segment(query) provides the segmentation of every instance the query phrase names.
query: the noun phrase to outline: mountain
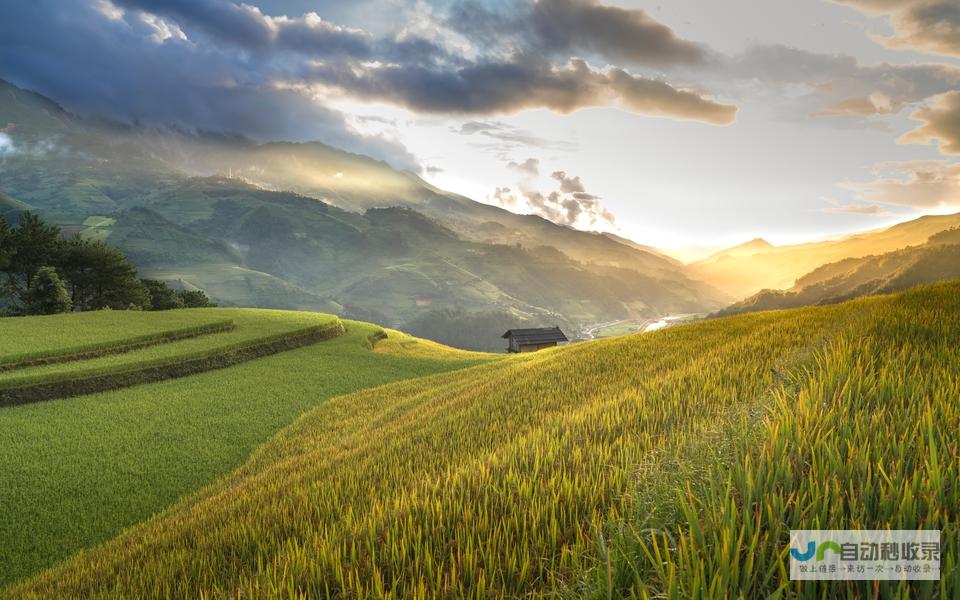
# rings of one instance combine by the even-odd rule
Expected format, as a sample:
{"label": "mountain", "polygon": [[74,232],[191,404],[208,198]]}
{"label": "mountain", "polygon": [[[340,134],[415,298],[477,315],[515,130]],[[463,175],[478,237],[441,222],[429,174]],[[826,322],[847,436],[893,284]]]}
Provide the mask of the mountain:
{"label": "mountain", "polygon": [[932,235],[927,243],[877,255],[846,259],[822,266],[798,279],[796,284],[788,290],[765,290],[718,312],[718,316],[763,310],[790,308],[808,305],[836,303],[860,296],[891,293],[921,284],[960,278],[960,229],[951,229]]}
{"label": "mountain", "polygon": [[9,224],[14,224],[18,222],[20,213],[31,210],[31,207],[25,203],[19,201],[1,192],[0,193],[0,218],[2,218]]}
{"label": "mountain", "polygon": [[671,279],[682,280],[687,278],[680,263],[648,247],[608,234],[586,232],[557,224],[536,215],[521,215],[436,188],[412,173],[400,173],[382,162],[344,152],[316,143],[272,143],[257,145],[242,141],[215,138],[199,140],[180,151],[180,160],[174,162],[194,174],[229,173],[270,190],[293,191],[347,211],[360,212],[372,208],[399,206],[411,208],[440,222],[465,240],[496,244],[520,245],[525,247],[550,246],[557,248],[574,260],[594,264],[632,269],[644,273],[656,272]]}
{"label": "mountain", "polygon": [[[730,297],[688,275],[685,267],[651,249],[614,236],[580,231],[531,215],[520,215],[437,189],[415,175],[394,170],[385,163],[315,143],[258,143],[242,138],[78,118],[46,98],[0,82],[0,116],[15,146],[3,162],[0,189],[70,232],[104,240],[124,250],[146,276],[170,281],[182,287],[203,289],[220,304],[323,310],[398,327],[434,310],[465,316],[492,312],[526,322],[559,324],[573,333],[585,324],[677,312],[703,312],[723,307]],[[417,331],[426,336],[433,322],[429,317],[418,320]]]}
{"label": "mountain", "polygon": [[[673,279],[689,279],[677,262],[645,247],[603,234],[579,231],[533,215],[520,215],[435,188],[412,173],[396,171],[385,163],[316,143],[257,143],[243,138],[206,134],[190,134],[174,130],[120,125],[77,118],[46,98],[0,81],[0,118],[11,124],[21,151],[10,159],[3,186],[17,192],[19,199],[37,204],[46,214],[71,222],[89,214],[100,214],[129,206],[142,192],[184,177],[226,174],[249,181],[266,190],[296,192],[351,212],[390,206],[406,206],[440,221],[466,240],[483,242],[556,247],[577,261],[661,273]],[[722,295],[703,286],[704,291],[719,299]]]}
{"label": "mountain", "polygon": [[[431,309],[448,308],[468,311],[515,310],[525,318],[537,315],[570,324],[589,321],[601,315],[661,312],[668,307],[695,307],[702,304],[696,284],[688,281],[657,278],[619,267],[579,263],[551,246],[528,248],[463,240],[456,232],[412,209],[402,207],[372,208],[361,214],[347,211],[296,193],[268,191],[238,179],[208,177],[190,179],[144,198],[144,208],[125,212],[115,223],[100,226],[113,239],[111,231],[130,218],[131,213],[157,215],[151,226],[165,232],[152,238],[165,239],[188,232],[222,241],[195,256],[197,244],[172,244],[171,249],[184,248],[179,255],[139,248],[132,255],[149,267],[176,266],[183,272],[192,272],[191,282],[205,289],[217,281],[224,269],[205,266],[202,256],[216,257],[216,264],[229,263],[273,275],[314,294],[342,305],[347,313],[368,318],[374,316],[388,324],[401,324]],[[121,249],[130,246],[131,236],[115,238]],[[146,237],[132,236],[139,242]]]}
{"label": "mountain", "polygon": [[699,261],[702,265],[720,261],[729,257],[749,257],[758,254],[774,250],[774,246],[762,238],[756,238],[747,242],[731,247],[720,250]]}
{"label": "mountain", "polygon": [[906,247],[925,243],[932,235],[960,225],[960,213],[941,216],[926,216],[887,228],[846,236],[840,239],[785,246],[772,246],[762,240],[754,240],[746,244],[723,251],[688,266],[688,273],[711,284],[734,297],[744,298],[765,289],[785,289],[793,287],[799,278],[823,265],[850,258],[857,258],[886,253]]}

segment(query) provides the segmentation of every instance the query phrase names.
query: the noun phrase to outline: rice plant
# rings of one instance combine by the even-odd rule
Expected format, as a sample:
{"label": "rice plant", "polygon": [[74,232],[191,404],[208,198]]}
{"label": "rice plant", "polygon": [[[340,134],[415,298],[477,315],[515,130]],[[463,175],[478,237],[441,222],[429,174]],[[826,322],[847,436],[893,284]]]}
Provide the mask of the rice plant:
{"label": "rice plant", "polygon": [[[569,346],[343,395],[316,407],[263,446],[239,470],[113,540],[5,591],[10,597],[307,598],[471,598],[584,596],[661,598],[792,597],[953,597],[957,592],[958,455],[954,440],[959,423],[960,356],[952,344],[960,335],[960,285],[952,284],[834,306],[756,314],[704,322],[652,333]],[[786,534],[790,528],[941,528],[946,542],[943,581],[910,585],[810,585],[787,581]]]}

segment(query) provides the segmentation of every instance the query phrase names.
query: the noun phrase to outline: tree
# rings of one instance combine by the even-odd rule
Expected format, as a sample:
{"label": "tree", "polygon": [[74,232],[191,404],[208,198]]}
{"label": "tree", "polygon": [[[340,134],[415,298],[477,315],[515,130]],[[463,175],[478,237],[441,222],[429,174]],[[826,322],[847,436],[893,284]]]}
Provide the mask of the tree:
{"label": "tree", "polygon": [[0,217],[0,272],[4,272],[9,263],[9,259],[12,254],[10,235],[11,235],[11,230],[9,225],[1,214]]}
{"label": "tree", "polygon": [[211,302],[205,293],[201,290],[195,290],[191,291],[185,290],[181,290],[178,294],[184,306],[188,308],[197,308],[214,307],[218,305]]}
{"label": "tree", "polygon": [[[0,273],[6,274],[9,266],[12,255],[11,238],[11,230],[5,219],[0,214]],[[0,311],[12,293],[6,277],[0,278]]]}
{"label": "tree", "polygon": [[59,270],[69,283],[70,294],[76,310],[93,310],[108,308],[120,310],[134,306],[142,308],[150,308],[150,295],[137,276],[137,269],[122,252],[99,241],[86,240],[76,236],[63,244],[58,263]]}
{"label": "tree", "polygon": [[194,308],[213,307],[217,305],[212,303],[203,291],[197,290],[190,291],[184,290],[178,291],[166,283],[158,280],[142,279],[141,281],[150,296],[150,310],[166,310],[182,308]]}
{"label": "tree", "polygon": [[162,281],[147,279],[142,279],[141,281],[147,291],[150,298],[150,306],[151,310],[167,310],[181,308],[185,307],[182,299],[174,289]]}
{"label": "tree", "polygon": [[34,277],[42,266],[55,265],[61,248],[60,231],[58,227],[45,223],[40,217],[30,212],[21,213],[18,227],[8,230],[9,254],[6,265],[3,270],[7,277],[7,283],[10,289],[18,294],[30,288]]}
{"label": "tree", "polygon": [[22,293],[22,305],[20,309],[24,314],[45,315],[71,311],[71,301],[65,285],[56,271],[53,267],[45,266],[39,268],[32,279],[29,287]]}

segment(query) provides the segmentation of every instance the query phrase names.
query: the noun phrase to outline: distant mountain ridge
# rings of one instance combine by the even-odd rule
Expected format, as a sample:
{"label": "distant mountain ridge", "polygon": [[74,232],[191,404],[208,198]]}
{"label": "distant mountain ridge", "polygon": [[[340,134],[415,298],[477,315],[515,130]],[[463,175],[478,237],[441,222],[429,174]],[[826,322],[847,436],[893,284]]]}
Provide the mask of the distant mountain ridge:
{"label": "distant mountain ridge", "polygon": [[765,310],[792,308],[802,306],[835,303],[866,295],[893,293],[918,285],[952,279],[960,279],[960,228],[942,231],[930,237],[926,243],[882,254],[846,259],[824,265],[798,279],[796,285],[788,290],[765,290],[717,312],[718,316]]}
{"label": "distant mountain ridge", "polygon": [[756,238],[746,242],[720,250],[697,262],[702,264],[719,261],[726,257],[747,257],[776,249],[774,246],[762,238]]}
{"label": "distant mountain ridge", "polygon": [[16,150],[4,159],[0,190],[16,200],[15,212],[27,206],[72,232],[98,237],[123,249],[148,275],[203,289],[223,304],[328,310],[398,327],[428,310],[506,311],[527,322],[559,323],[574,329],[587,323],[676,312],[700,312],[722,307],[729,298],[712,287],[689,277],[685,268],[676,261],[633,242],[561,226],[536,216],[519,215],[434,188],[413,174],[396,171],[384,163],[318,144],[256,143],[246,139],[103,122],[75,117],[48,99],[0,81],[0,121],[6,123]]}
{"label": "distant mountain ridge", "polygon": [[914,245],[924,244],[932,235],[960,225],[960,213],[951,215],[927,216],[886,228],[845,236],[839,239],[784,246],[772,246],[762,250],[764,244],[755,240],[749,244],[761,251],[737,252],[721,251],[708,258],[688,265],[688,272],[693,276],[709,283],[735,297],[742,298],[750,296],[764,289],[791,289],[800,278],[821,266],[845,259],[881,254]]}

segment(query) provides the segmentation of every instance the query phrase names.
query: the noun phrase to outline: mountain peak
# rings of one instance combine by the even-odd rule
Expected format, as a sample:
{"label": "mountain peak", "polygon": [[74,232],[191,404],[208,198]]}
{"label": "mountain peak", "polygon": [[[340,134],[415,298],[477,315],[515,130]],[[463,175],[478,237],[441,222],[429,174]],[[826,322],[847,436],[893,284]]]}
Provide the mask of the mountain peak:
{"label": "mountain peak", "polygon": [[770,248],[775,247],[762,237],[757,237],[737,247],[744,248],[755,248],[759,247],[764,248]]}

